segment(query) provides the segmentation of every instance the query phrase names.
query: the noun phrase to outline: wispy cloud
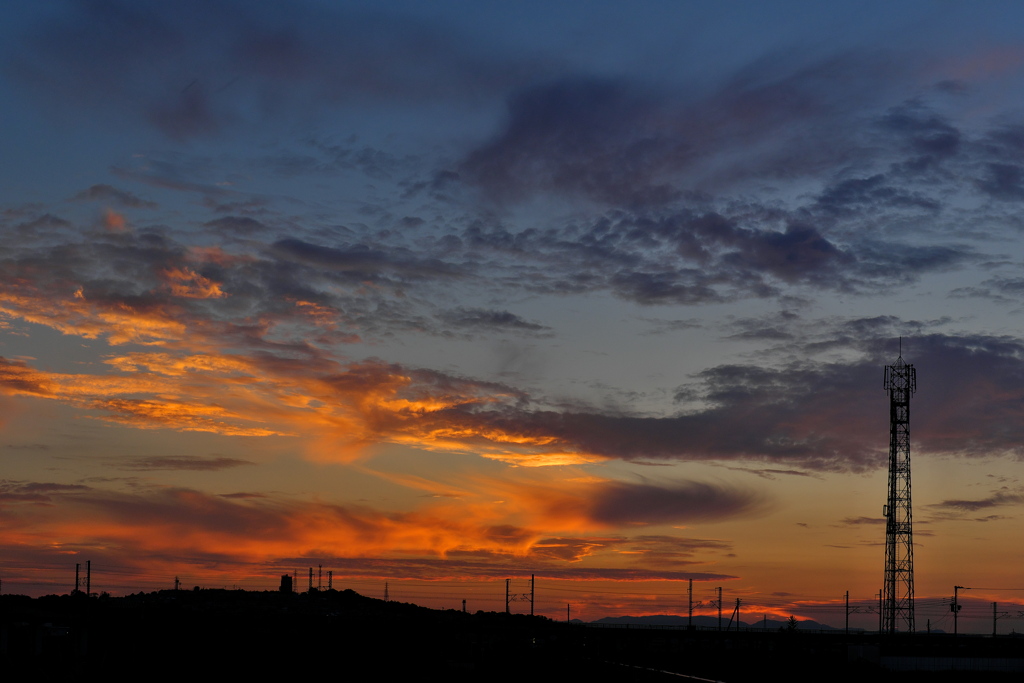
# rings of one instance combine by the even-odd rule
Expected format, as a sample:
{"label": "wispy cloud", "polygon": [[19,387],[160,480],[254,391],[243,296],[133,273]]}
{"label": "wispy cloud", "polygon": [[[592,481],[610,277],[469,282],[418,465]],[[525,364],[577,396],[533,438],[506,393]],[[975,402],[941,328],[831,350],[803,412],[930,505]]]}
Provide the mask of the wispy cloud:
{"label": "wispy cloud", "polygon": [[155,456],[144,458],[138,458],[125,462],[119,466],[123,469],[149,471],[170,470],[203,471],[215,471],[253,464],[253,461],[224,457],[174,456]]}

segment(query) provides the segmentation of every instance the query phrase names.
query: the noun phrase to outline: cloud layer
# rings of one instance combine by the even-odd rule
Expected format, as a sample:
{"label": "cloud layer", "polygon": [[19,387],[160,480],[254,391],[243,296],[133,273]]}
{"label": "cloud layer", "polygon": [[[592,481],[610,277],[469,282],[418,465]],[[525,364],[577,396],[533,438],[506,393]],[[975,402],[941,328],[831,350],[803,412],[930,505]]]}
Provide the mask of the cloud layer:
{"label": "cloud layer", "polygon": [[[932,526],[972,521],[996,529],[1022,501],[1007,469],[1022,456],[1024,340],[1019,333],[1024,127],[1016,99],[1024,53],[994,27],[989,9],[970,10],[992,35],[894,41],[892,25],[854,24],[823,45],[820,27],[795,39],[784,11],[721,18],[716,11],[629,9],[550,10],[542,24],[526,10],[456,7],[360,9],[297,1],[284,10],[227,0],[178,2],[104,0],[12,9],[0,53],[0,83],[10,107],[0,224],[0,375],[11,478],[0,484],[3,554],[28,567],[56,567],[87,551],[138,576],[170,560],[199,573],[275,576],[317,556],[352,574],[427,579],[507,576],[509,569],[580,581],[778,580],[758,562],[785,552],[815,557],[799,583],[865,565],[879,521],[849,491],[885,468],[888,424],[882,370],[903,348],[920,381],[912,406],[912,457],[968,468],[983,462],[1006,480],[972,489],[966,479],[919,508]],[[810,483],[832,500],[814,513],[849,537],[825,543],[792,502]]]}

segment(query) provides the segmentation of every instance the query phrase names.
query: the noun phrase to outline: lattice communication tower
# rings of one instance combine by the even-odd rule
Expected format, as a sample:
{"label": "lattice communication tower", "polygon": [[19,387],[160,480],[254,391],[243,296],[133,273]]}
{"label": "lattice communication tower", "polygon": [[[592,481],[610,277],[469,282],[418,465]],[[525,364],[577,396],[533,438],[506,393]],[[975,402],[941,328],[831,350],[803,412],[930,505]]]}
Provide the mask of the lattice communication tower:
{"label": "lattice communication tower", "polygon": [[888,633],[915,632],[912,517],[911,498],[910,423],[910,400],[916,391],[916,373],[913,365],[905,363],[900,353],[896,363],[885,367],[884,386],[890,397],[890,443],[888,481],[888,501],[883,509],[886,525],[885,576],[882,609],[882,630]]}

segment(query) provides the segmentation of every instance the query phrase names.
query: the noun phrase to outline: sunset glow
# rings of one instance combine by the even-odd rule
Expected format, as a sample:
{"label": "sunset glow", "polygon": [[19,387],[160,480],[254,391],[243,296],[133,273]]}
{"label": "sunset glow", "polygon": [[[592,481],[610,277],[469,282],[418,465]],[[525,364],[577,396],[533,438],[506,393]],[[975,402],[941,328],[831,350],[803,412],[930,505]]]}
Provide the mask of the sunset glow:
{"label": "sunset glow", "polygon": [[[303,583],[309,567],[331,569],[337,586],[433,606],[504,610],[504,581],[537,577],[538,612],[555,619],[687,612],[691,578],[697,615],[740,612],[745,622],[796,616],[842,627],[848,590],[857,627],[874,628],[883,564],[889,411],[882,370],[900,354],[918,370],[911,425],[918,623],[948,630],[952,586],[963,585],[967,628],[986,632],[991,602],[1024,611],[1020,514],[1024,513],[1024,232],[1024,109],[1016,103],[1024,70],[1021,9],[1012,3],[969,7],[905,1],[837,9],[825,3],[568,2],[548,4],[377,3],[72,0],[60,4],[14,2],[2,24],[4,108],[0,264],[0,578],[4,592],[40,595],[73,589],[75,563],[92,562],[94,587],[118,595],[182,584],[274,589],[285,573]],[[999,628],[1022,630],[1024,617],[1013,616]]]}

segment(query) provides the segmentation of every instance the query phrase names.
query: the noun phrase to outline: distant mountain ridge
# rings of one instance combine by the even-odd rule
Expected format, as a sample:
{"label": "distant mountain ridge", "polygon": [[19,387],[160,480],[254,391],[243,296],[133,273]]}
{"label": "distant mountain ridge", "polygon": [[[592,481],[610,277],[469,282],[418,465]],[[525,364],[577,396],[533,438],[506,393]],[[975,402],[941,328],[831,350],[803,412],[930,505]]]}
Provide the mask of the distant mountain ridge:
{"label": "distant mountain ridge", "polygon": [[[649,615],[645,616],[632,616],[606,617],[590,622],[596,624],[624,625],[626,624],[686,627],[689,622],[689,618],[685,616],[673,615]],[[759,620],[752,622],[739,621],[739,628],[766,628],[772,630],[788,630],[789,624],[787,620],[770,620]],[[836,630],[834,627],[811,620],[797,620],[797,630]],[[717,628],[719,624],[718,618],[704,615],[694,615],[692,622],[694,626]],[[729,626],[729,618],[724,616],[721,623],[723,630]],[[735,621],[731,628],[736,628]]]}

